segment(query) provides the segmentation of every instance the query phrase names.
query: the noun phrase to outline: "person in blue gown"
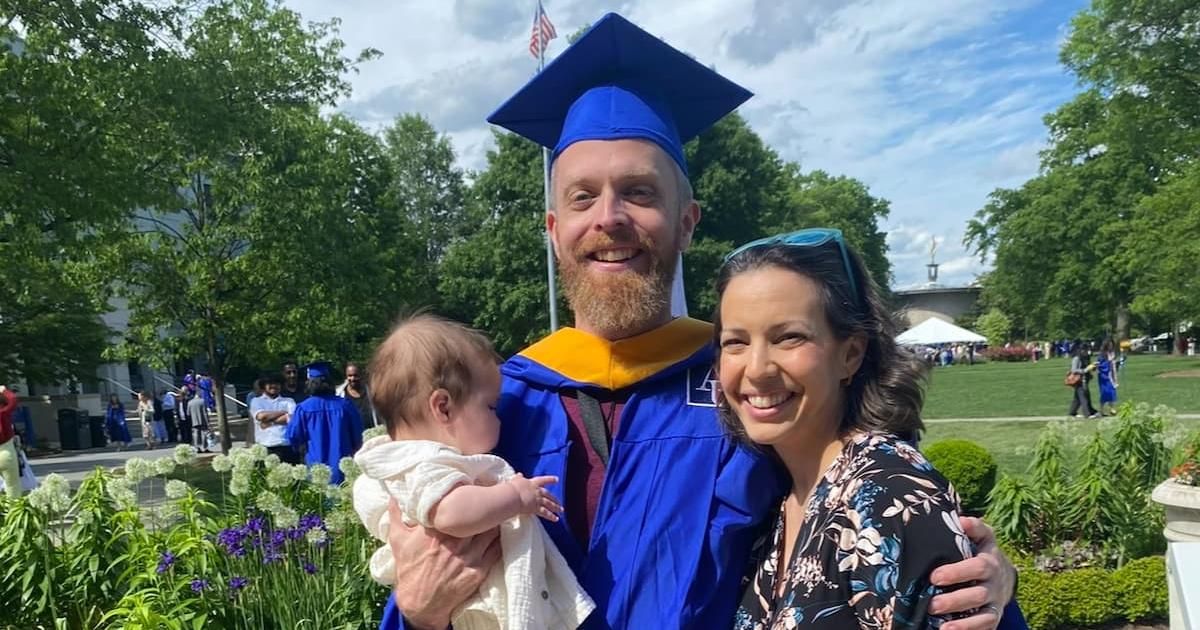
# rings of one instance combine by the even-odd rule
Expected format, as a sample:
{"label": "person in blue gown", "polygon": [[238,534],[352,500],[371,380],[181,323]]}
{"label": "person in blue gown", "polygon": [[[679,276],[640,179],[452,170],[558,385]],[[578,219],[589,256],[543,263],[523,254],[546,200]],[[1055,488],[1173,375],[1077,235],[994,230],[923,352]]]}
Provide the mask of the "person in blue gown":
{"label": "person in blue gown", "polygon": [[1112,340],[1106,340],[1102,346],[1097,362],[1097,374],[1100,408],[1099,412],[1103,415],[1116,415],[1115,407],[1117,402],[1117,365],[1115,348]]}
{"label": "person in blue gown", "polygon": [[111,394],[108,406],[106,408],[106,415],[105,424],[108,434],[108,439],[117,445],[117,449],[121,450],[131,444],[131,436],[127,426],[126,411],[117,394]]}
{"label": "person in blue gown", "polygon": [[317,362],[305,366],[307,377],[306,390],[308,397],[296,406],[285,432],[285,438],[294,448],[306,450],[305,461],[308,466],[321,462],[330,467],[332,472],[331,483],[339,485],[345,478],[339,467],[341,458],[352,456],[362,445],[362,422],[357,410],[351,402],[337,396],[330,378],[330,364],[326,362]]}
{"label": "person in blue gown", "polygon": [[[552,489],[565,510],[562,521],[543,524],[597,606],[584,629],[729,628],[737,606],[741,576],[753,543],[786,491],[787,475],[766,453],[736,443],[723,432],[716,415],[711,324],[673,314],[670,303],[679,255],[688,248],[700,211],[688,181],[682,145],[744,102],[751,93],[617,15],[609,13],[489,117],[489,121],[538,142],[552,151],[552,206],[545,219],[576,325],[552,333],[502,364],[501,435],[495,452],[525,476],[556,475],[562,482]],[[445,628],[453,611],[476,589],[496,555],[494,533],[460,541],[418,528],[393,527],[389,535],[396,564],[396,588],[387,603],[381,628]],[[973,618],[978,627],[993,627],[1013,589],[1013,570],[996,550],[988,529],[975,523],[986,556],[942,567],[956,584],[981,578],[981,587],[941,602],[953,613],[987,607]],[[390,522],[402,522],[396,510]]]}

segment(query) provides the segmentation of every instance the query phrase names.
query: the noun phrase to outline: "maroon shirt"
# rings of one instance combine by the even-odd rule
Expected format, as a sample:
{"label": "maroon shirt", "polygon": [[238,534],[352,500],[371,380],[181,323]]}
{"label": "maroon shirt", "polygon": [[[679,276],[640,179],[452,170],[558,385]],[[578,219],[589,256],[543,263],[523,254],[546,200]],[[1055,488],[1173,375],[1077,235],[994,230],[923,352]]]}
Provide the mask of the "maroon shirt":
{"label": "maroon shirt", "polygon": [[[564,493],[567,524],[584,551],[588,550],[591,532],[601,495],[606,473],[606,467],[592,446],[582,416],[579,403],[574,391],[566,391],[560,397],[569,420],[568,437],[571,445],[568,453]],[[608,436],[616,435],[623,408],[628,399],[628,392],[615,392],[602,390],[592,393],[600,403],[601,412],[608,421]],[[585,497],[584,501],[570,500],[569,497]]]}

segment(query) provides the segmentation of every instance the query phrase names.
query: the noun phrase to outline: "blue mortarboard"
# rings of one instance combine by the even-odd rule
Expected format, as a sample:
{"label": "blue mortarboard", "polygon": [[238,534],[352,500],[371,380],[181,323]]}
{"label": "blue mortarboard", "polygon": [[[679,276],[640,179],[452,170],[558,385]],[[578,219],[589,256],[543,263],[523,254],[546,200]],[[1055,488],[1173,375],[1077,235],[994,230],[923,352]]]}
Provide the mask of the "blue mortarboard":
{"label": "blue mortarboard", "polygon": [[753,94],[614,13],[609,13],[489,116],[488,120],[553,150],[552,161],[571,144],[585,140],[645,139],[656,143],[687,173],[681,146],[750,98]]}
{"label": "blue mortarboard", "polygon": [[332,366],[329,362],[323,361],[318,361],[305,365],[304,367],[306,371],[306,377],[310,379],[321,377],[327,377],[330,375]]}

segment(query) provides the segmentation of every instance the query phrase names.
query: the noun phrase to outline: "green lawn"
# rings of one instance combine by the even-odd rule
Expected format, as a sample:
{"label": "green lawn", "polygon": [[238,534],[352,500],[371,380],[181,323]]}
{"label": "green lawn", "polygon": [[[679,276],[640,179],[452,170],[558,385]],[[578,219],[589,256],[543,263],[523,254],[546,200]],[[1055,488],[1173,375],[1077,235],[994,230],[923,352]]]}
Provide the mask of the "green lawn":
{"label": "green lawn", "polygon": [[[1064,358],[1031,363],[992,363],[969,366],[955,366],[932,369],[923,416],[930,419],[943,418],[1008,417],[1065,415],[1071,399],[1071,389],[1063,385],[1063,379],[1069,366],[1068,360]],[[1158,374],[1187,370],[1200,370],[1200,357],[1183,357],[1131,355],[1119,379],[1118,400],[1170,405],[1180,413],[1200,413],[1200,378],[1159,378]],[[1090,385],[1093,403],[1098,405],[1098,393],[1094,379]]]}

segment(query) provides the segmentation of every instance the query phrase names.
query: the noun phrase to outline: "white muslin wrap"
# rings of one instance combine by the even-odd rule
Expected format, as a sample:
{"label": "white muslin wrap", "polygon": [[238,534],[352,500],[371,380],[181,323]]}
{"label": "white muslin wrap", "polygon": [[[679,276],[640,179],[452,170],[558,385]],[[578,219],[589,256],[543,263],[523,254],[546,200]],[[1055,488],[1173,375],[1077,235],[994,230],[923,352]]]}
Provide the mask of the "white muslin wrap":
{"label": "white muslin wrap", "polygon": [[[521,515],[500,525],[501,559],[484,580],[477,595],[456,610],[451,619],[455,630],[577,629],[596,606],[579,584],[571,569],[535,516]],[[516,472],[501,458],[491,455],[464,455],[448,445],[430,441],[405,440],[395,441],[386,435],[369,439],[354,457],[362,473],[353,484],[353,504],[367,530],[386,544],[389,525],[388,498],[395,498],[406,522],[432,528],[428,514],[449,491],[461,484],[490,486],[510,479]],[[391,585],[394,580],[394,562],[390,548],[385,544],[374,552],[369,562],[372,577],[381,584]]]}

